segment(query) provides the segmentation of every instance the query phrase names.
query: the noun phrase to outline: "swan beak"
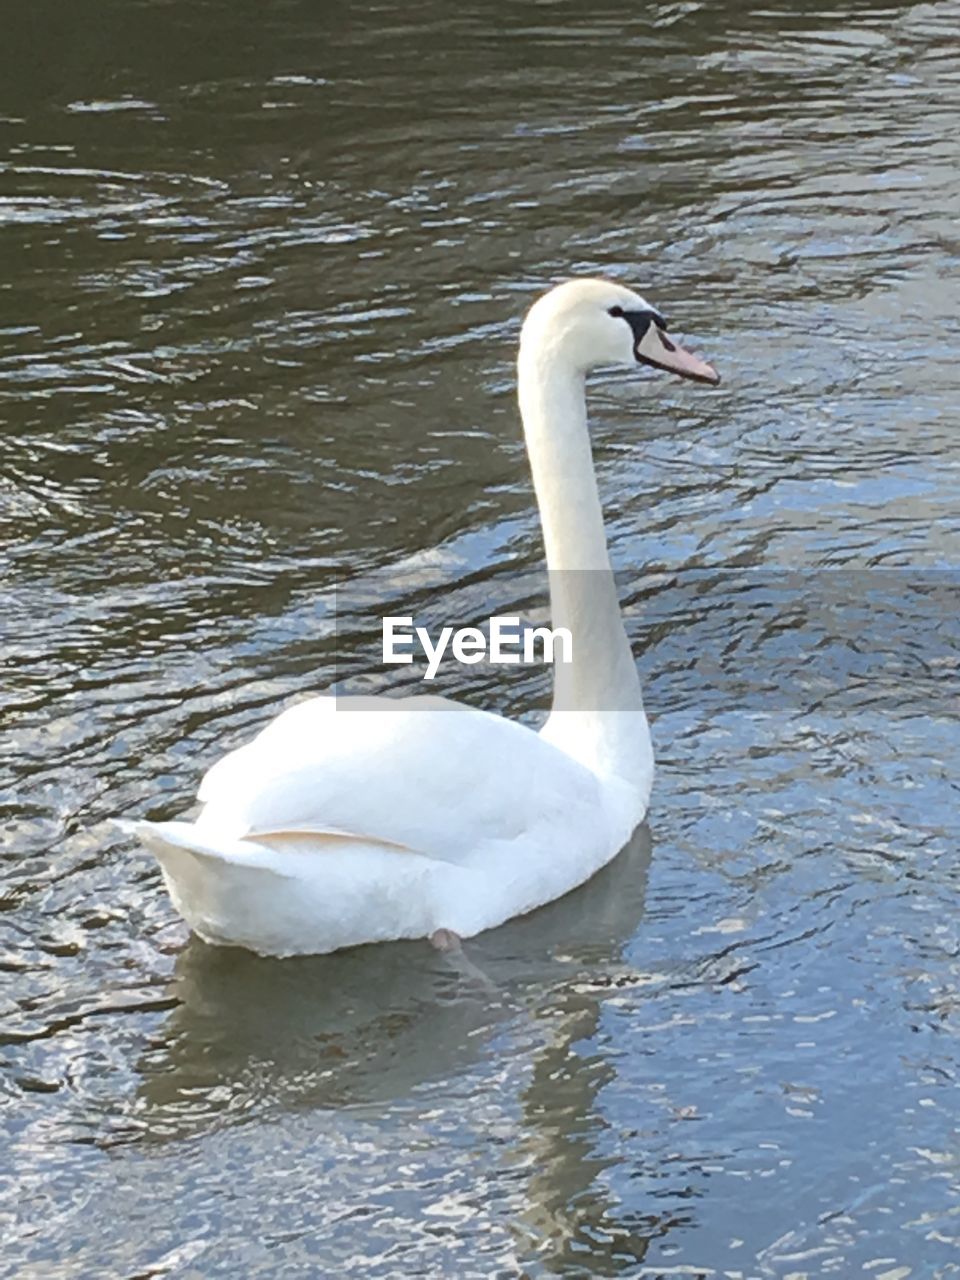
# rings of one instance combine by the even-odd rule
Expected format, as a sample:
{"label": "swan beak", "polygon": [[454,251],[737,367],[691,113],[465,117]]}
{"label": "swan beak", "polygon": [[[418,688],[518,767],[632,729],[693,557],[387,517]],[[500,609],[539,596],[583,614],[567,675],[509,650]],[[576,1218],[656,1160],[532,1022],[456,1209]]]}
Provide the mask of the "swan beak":
{"label": "swan beak", "polygon": [[669,338],[658,324],[650,323],[634,347],[638,362],[675,373],[682,377],[716,386],[720,381],[720,376],[713,367]]}

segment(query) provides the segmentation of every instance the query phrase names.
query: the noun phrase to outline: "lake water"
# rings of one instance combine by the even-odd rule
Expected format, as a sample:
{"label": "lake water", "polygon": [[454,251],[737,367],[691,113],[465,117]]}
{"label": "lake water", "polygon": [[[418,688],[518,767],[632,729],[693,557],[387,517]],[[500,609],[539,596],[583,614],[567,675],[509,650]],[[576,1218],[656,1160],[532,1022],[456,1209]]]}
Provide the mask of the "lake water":
{"label": "lake water", "polygon": [[[960,3],[681,3],[613,7],[538,0],[338,4],[105,0],[95,7],[53,1],[9,9],[0,56],[0,495],[5,549],[0,1038],[0,1275],[218,1278],[612,1276],[940,1278],[960,1275],[960,945],[957,805],[960,516],[960,62]],[[413,943],[279,963],[203,945],[176,918],[153,862],[110,824],[114,815],[168,817],[189,808],[202,770],[297,695],[367,671],[329,615],[334,582],[391,581],[396,602],[424,609],[450,591],[524,611],[543,555],[512,391],[518,320],[535,294],[566,274],[607,273],[639,287],[725,377],[717,392],[645,375],[600,375],[591,386],[594,448],[611,542],[660,762],[648,831],[583,891],[467,945],[482,978]],[[446,667],[438,688],[532,721],[549,701],[548,675]]]}

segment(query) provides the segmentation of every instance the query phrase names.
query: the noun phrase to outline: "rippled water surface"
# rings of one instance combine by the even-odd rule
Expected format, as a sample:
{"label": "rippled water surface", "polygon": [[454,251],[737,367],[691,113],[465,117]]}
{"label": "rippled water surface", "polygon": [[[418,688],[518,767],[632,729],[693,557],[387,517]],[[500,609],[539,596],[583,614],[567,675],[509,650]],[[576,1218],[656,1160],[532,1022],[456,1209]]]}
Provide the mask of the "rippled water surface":
{"label": "rippled water surface", "polygon": [[[526,0],[365,6],[109,0],[8,6],[0,55],[0,507],[5,545],[0,1037],[0,1273],[29,1277],[661,1276],[925,1278],[960,1275],[957,578],[960,549],[960,76],[958,4],[659,3],[613,8]],[[593,439],[614,557],[653,722],[660,769],[648,831],[583,891],[469,944],[482,978],[413,943],[279,963],[204,946],[176,918],[153,863],[110,823],[113,815],[169,817],[190,806],[201,770],[295,696],[366,668],[329,620],[333,582],[390,581],[395,604],[426,611],[450,589],[523,611],[543,555],[512,393],[518,317],[540,289],[572,272],[604,272],[639,286],[725,375],[718,392],[642,376],[598,376],[592,387]],[[534,722],[550,696],[546,673],[443,668],[443,690]]]}

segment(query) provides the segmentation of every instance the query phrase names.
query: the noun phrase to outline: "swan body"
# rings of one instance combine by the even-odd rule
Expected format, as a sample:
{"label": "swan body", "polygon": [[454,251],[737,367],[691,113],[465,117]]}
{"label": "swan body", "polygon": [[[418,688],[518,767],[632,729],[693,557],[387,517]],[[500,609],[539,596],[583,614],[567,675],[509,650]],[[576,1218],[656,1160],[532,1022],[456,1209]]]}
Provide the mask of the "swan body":
{"label": "swan body", "polygon": [[607,552],[586,424],[584,377],[595,364],[644,362],[704,381],[719,381],[713,369],[665,338],[662,318],[636,293],[607,281],[579,280],[560,285],[534,304],[524,324],[518,364],[520,405],[544,532],[554,626],[568,626],[573,638],[572,661],[556,666],[553,710],[541,731],[438,697],[315,697],[286,709],[248,744],[224,757],[205,774],[198,794],[203,807],[196,820],[132,824],[140,840],[158,859],[175,907],[194,930],[209,942],[239,945],[269,955],[325,952],[366,942],[429,936],[445,929],[466,938],[557,898],[588,879],[623,847],[645,815],[653,777],[653,753],[635,665],[623,627]]}

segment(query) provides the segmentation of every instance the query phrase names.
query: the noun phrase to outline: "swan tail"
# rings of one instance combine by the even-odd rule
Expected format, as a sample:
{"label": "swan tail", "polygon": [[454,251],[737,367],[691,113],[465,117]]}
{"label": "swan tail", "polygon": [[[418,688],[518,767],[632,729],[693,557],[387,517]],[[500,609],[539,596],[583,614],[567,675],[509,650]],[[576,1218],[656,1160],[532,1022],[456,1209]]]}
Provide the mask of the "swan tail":
{"label": "swan tail", "polygon": [[298,892],[297,880],[270,848],[198,828],[195,824],[181,821],[161,822],[141,821],[124,825],[157,860],[174,906],[194,932],[211,944],[241,945],[258,952],[276,955],[290,954],[289,939],[303,893]]}
{"label": "swan tail", "polygon": [[[271,956],[330,951],[368,941],[427,936],[435,926],[427,886],[433,860],[393,845],[366,843],[360,838],[329,830],[287,827],[236,838],[210,827],[182,821],[155,822],[122,822],[122,827],[156,857],[175,908],[196,933],[213,944],[239,945]],[[405,907],[415,883],[423,885],[416,914]]]}
{"label": "swan tail", "polygon": [[270,863],[270,850],[248,839],[227,838],[210,831],[206,831],[189,822],[179,821],[158,822],[139,821],[122,823],[123,830],[137,838],[165,867],[170,858],[179,859],[185,852],[201,859],[250,866],[258,866],[270,870],[276,870]]}

